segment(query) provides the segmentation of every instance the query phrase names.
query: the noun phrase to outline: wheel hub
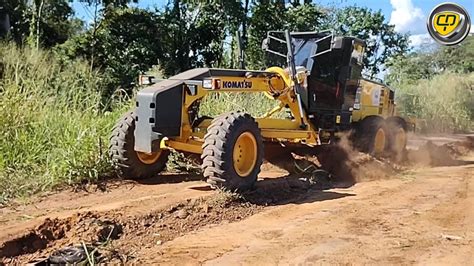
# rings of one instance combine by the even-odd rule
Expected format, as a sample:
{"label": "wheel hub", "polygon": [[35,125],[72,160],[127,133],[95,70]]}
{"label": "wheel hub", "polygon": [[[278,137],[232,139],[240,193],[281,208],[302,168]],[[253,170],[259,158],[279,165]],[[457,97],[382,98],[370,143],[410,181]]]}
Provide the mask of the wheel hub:
{"label": "wheel hub", "polygon": [[233,153],[233,162],[234,168],[236,172],[239,176],[244,177],[248,176],[253,170],[256,164],[257,158],[257,142],[255,138],[252,133],[248,132],[243,132],[237,139],[234,146]]}
{"label": "wheel hub", "polygon": [[140,161],[145,164],[152,164],[156,162],[160,156],[161,154],[161,150],[159,151],[150,153],[138,152],[137,150],[137,156]]}
{"label": "wheel hub", "polygon": [[385,146],[385,142],[386,140],[385,131],[381,128],[377,130],[374,141],[374,153],[377,154],[381,154],[384,152]]}
{"label": "wheel hub", "polygon": [[398,152],[402,152],[404,149],[405,148],[407,139],[406,134],[403,128],[399,128],[396,133],[395,136],[395,140],[394,147],[397,153]]}

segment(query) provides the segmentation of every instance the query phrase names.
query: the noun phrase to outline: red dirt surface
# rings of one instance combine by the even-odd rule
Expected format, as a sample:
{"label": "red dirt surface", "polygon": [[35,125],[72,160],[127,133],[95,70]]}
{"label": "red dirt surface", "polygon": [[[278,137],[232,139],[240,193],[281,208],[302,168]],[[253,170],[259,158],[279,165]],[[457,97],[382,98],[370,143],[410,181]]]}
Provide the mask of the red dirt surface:
{"label": "red dirt surface", "polygon": [[[286,167],[292,173],[267,164],[255,189],[241,196],[213,191],[197,176],[168,174],[139,182],[125,181],[112,181],[77,192],[63,191],[31,200],[28,204],[17,203],[0,209],[0,261],[7,263],[23,263],[43,260],[60,248],[83,244],[95,250],[94,254],[99,262],[122,263],[199,264],[305,264],[309,263],[364,264],[471,264],[474,258],[474,167],[473,139],[463,137],[461,142],[448,141],[441,143],[436,139],[412,139],[417,149],[410,150],[407,155],[408,161],[403,165],[394,164],[387,160],[381,160],[339,147],[325,147],[310,156],[294,154]],[[294,160],[301,166],[314,164],[328,171],[329,178],[319,171],[294,171]]]}

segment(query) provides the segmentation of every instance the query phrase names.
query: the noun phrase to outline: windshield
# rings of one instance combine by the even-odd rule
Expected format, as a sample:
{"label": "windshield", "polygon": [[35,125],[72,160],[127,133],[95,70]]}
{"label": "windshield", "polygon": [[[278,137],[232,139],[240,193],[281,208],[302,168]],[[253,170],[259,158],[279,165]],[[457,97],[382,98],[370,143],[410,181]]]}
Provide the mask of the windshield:
{"label": "windshield", "polygon": [[293,39],[293,44],[295,48],[295,62],[296,66],[303,66],[307,69],[311,69],[313,61],[314,60],[310,57],[315,53],[316,49],[316,46],[315,39]]}

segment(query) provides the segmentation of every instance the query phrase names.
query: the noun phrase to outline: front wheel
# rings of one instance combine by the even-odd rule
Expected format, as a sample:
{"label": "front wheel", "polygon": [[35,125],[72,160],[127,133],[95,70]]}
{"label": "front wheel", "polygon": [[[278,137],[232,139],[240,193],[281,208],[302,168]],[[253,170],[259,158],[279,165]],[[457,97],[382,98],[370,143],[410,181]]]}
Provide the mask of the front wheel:
{"label": "front wheel", "polygon": [[150,177],[160,172],[165,168],[169,153],[169,150],[160,150],[150,153],[144,153],[135,151],[134,148],[135,142],[134,138],[135,122],[135,116],[134,112],[129,112],[122,117],[117,123],[113,130],[110,140],[109,152],[115,168],[121,177],[133,179],[142,179]]}
{"label": "front wheel", "polygon": [[203,161],[202,168],[207,181],[211,186],[225,188],[234,191],[243,191],[249,189],[255,184],[263,159],[263,141],[258,125],[250,115],[240,112],[231,112],[215,118],[209,127],[208,132],[204,137],[203,152],[202,157]]}

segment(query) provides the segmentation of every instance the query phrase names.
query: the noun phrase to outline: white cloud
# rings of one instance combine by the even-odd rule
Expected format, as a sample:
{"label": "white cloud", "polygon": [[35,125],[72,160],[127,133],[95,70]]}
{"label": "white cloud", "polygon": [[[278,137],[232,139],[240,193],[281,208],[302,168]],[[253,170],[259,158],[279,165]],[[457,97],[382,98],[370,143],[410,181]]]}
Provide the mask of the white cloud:
{"label": "white cloud", "polygon": [[391,15],[390,22],[388,23],[395,25],[395,30],[402,33],[408,33],[417,34],[426,33],[426,25],[425,16],[421,8],[414,6],[412,0],[390,0],[393,9]]}
{"label": "white cloud", "polygon": [[431,45],[435,43],[435,42],[432,38],[428,33],[423,33],[425,34],[420,34],[412,35],[409,37],[410,45],[413,47],[418,47],[420,48],[427,45]]}
{"label": "white cloud", "polygon": [[474,24],[471,24],[470,31],[471,34],[474,34]]}
{"label": "white cloud", "polygon": [[410,47],[414,48],[415,50],[419,50],[428,51],[432,49],[437,45],[434,39],[427,33],[421,33],[423,34],[419,34],[411,35],[409,38],[410,43]]}

